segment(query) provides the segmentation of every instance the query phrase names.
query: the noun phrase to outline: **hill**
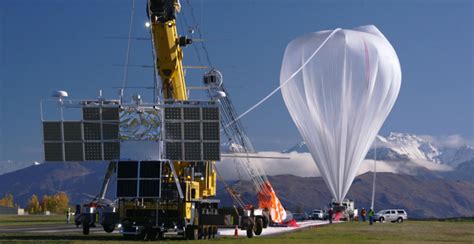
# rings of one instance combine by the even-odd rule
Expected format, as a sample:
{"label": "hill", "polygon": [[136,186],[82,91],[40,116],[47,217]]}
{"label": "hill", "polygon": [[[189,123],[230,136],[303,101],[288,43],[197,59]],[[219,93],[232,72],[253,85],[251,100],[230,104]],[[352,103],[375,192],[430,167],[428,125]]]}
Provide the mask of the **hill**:
{"label": "hill", "polygon": [[[377,209],[390,208],[405,208],[412,218],[441,218],[461,216],[474,216],[474,181],[456,179],[456,174],[452,173],[453,179],[429,173],[432,171],[424,172],[425,177],[388,173],[377,173],[376,201],[375,205]],[[60,163],[56,164],[45,164],[33,166],[0,176],[0,195],[9,192],[14,194],[16,202],[22,206],[26,205],[28,199],[33,193],[41,197],[44,194],[53,194],[59,191],[64,191],[68,193],[72,203],[82,203],[90,200],[92,196],[98,194],[103,175],[106,169],[106,164],[88,163],[71,163],[65,164]],[[330,195],[324,182],[321,177],[301,177],[290,175],[268,176],[285,207],[292,211],[300,207],[308,211],[325,206],[331,199]],[[356,178],[347,197],[355,200],[358,207],[369,207],[372,181],[372,173],[366,173]],[[255,192],[252,184],[248,181],[227,182],[240,192],[246,202],[255,202]],[[223,205],[231,205],[232,201],[223,189],[222,184],[218,182],[219,186],[217,198],[221,199]],[[113,198],[116,185],[112,184],[108,194],[108,198]],[[461,169],[472,167],[463,165]]]}

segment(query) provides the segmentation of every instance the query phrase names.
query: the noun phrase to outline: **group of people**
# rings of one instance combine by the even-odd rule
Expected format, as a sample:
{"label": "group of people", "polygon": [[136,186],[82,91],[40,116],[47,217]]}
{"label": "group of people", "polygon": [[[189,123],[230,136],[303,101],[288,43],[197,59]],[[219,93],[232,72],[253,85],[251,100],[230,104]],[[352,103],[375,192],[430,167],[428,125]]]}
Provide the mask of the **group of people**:
{"label": "group of people", "polygon": [[[354,209],[354,212],[351,218],[357,221],[364,222],[366,221],[366,217],[367,215],[370,225],[373,225],[374,221],[374,217],[375,213],[373,209],[372,208],[367,212],[365,208],[362,208],[360,212],[360,217],[359,219],[358,209]],[[330,225],[331,224],[335,214],[332,208],[330,208],[328,212]]]}
{"label": "group of people", "polygon": [[374,217],[375,213],[373,209],[372,208],[367,212],[365,208],[362,208],[360,212],[360,218],[357,216],[359,216],[357,212],[358,212],[358,209],[355,209],[354,212],[354,219],[359,221],[364,222],[366,221],[366,216],[368,217],[370,225],[372,225],[374,222]]}

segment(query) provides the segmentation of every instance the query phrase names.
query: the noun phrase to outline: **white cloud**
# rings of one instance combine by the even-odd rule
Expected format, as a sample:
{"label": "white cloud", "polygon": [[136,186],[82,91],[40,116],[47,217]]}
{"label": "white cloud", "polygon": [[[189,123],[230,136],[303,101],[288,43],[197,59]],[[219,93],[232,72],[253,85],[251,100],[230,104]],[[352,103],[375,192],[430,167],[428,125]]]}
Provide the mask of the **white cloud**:
{"label": "white cloud", "polygon": [[[304,177],[308,177],[321,176],[320,172],[314,162],[310,153],[299,153],[297,152],[287,153],[271,152],[260,152],[259,156],[276,157],[290,157],[290,159],[273,159],[251,158],[250,163],[259,165],[267,175],[276,175],[289,174]],[[377,161],[377,172],[385,172],[411,174],[415,174],[417,168],[423,167],[429,170],[440,171],[445,171],[453,169],[450,166],[437,164],[431,162],[420,160],[415,161],[404,162],[396,161]],[[241,179],[248,179],[242,165],[245,165],[237,158],[224,158],[223,161],[217,163],[217,167],[220,175],[226,179],[233,180],[239,180],[239,174]],[[358,171],[358,175],[371,171],[373,171],[373,160],[364,160],[361,164]]]}
{"label": "white cloud", "polygon": [[458,147],[466,145],[474,145],[473,139],[468,139],[458,134],[452,134],[454,135],[442,136],[421,135],[420,136],[420,137],[431,142],[434,145],[439,147],[452,148]]}

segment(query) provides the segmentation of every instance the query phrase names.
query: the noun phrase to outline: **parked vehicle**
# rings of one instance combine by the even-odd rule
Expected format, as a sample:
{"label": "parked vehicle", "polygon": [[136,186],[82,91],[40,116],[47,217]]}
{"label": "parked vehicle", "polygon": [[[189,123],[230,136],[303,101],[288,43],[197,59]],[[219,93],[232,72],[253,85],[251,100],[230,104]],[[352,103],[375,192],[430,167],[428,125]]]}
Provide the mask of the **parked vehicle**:
{"label": "parked vehicle", "polygon": [[296,221],[304,221],[309,219],[309,216],[305,213],[295,213],[294,212],[293,217]]}
{"label": "parked vehicle", "polygon": [[378,212],[374,215],[374,220],[382,223],[386,221],[396,222],[401,223],[405,220],[407,220],[407,212],[403,209],[385,209],[387,210],[382,210]]}
{"label": "parked vehicle", "polygon": [[323,210],[318,209],[314,209],[316,210],[313,210],[312,215],[313,219],[316,220],[322,220],[324,218],[324,214]]}

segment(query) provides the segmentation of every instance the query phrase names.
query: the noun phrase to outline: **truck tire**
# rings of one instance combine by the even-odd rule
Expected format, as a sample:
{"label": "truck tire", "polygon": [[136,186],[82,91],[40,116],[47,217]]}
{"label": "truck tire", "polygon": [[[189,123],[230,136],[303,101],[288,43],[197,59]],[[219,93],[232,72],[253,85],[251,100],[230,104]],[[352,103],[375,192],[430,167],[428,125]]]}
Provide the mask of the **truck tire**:
{"label": "truck tire", "polygon": [[247,237],[249,238],[253,238],[254,235],[253,226],[249,226],[248,228],[247,226]]}
{"label": "truck tire", "polygon": [[185,238],[188,240],[195,240],[199,239],[199,233],[198,228],[190,225],[186,227],[185,234]]}
{"label": "truck tire", "polygon": [[397,223],[402,223],[403,222],[403,218],[401,217],[400,217],[397,219]]}
{"label": "truck tire", "polygon": [[263,228],[267,228],[269,226],[270,222],[270,217],[268,213],[269,212],[264,211],[263,214]]}
{"label": "truck tire", "polygon": [[261,235],[261,234],[263,230],[263,218],[259,217],[257,217],[255,222],[254,231],[255,235],[257,235],[257,236]]}
{"label": "truck tire", "polygon": [[108,233],[112,233],[113,232],[115,228],[115,224],[104,224],[103,227],[104,231]]}
{"label": "truck tire", "polygon": [[90,231],[90,229],[89,222],[87,221],[83,221],[82,224],[83,230],[83,234],[85,235],[89,235]]}
{"label": "truck tire", "polygon": [[213,226],[215,227],[212,227],[212,238],[215,238],[218,232],[218,230],[217,226]]}

